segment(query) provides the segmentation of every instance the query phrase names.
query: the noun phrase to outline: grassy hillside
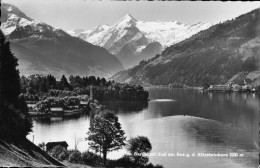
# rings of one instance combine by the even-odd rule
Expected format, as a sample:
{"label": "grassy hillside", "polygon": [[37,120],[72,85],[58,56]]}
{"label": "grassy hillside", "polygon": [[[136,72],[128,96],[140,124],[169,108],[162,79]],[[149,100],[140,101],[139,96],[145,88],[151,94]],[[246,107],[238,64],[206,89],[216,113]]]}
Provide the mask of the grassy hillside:
{"label": "grassy hillside", "polygon": [[260,11],[258,9],[240,16],[233,20],[218,24],[206,30],[202,31],[188,39],[167,48],[160,54],[146,61],[143,61],[137,66],[128,70],[117,73],[112,78],[120,82],[127,82],[131,83],[161,85],[173,83],[179,83],[191,86],[200,86],[206,83],[212,84],[219,83],[225,83],[227,82],[236,75],[242,72],[247,73],[245,77],[250,79],[255,83],[259,83],[260,79],[259,70],[260,72],[260,23]]}

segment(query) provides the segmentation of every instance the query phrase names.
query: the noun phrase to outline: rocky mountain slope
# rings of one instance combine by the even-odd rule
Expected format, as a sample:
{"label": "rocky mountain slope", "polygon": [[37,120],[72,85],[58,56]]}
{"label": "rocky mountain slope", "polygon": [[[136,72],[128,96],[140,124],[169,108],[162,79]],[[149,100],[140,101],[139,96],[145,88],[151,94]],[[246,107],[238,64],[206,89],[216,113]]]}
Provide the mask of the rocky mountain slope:
{"label": "rocky mountain slope", "polygon": [[47,24],[30,18],[17,8],[15,6],[7,4],[2,4],[1,9],[1,29],[7,37],[7,38],[11,43],[11,48],[15,55],[15,56],[19,58],[19,68],[22,75],[26,75],[38,73],[43,74],[51,73],[56,76],[60,76],[63,74],[67,75],[71,74],[84,75],[94,75],[107,77],[116,72],[123,69],[121,62],[113,55],[108,52],[104,48],[94,45],[75,37],[73,37],[62,30],[51,26]]}
{"label": "rocky mountain slope", "polygon": [[170,22],[163,22],[159,21],[151,22],[147,22],[139,21],[129,14],[127,14],[115,24],[110,26],[106,25],[100,25],[92,29],[82,32],[76,31],[68,31],[73,35],[93,44],[98,45],[107,49],[111,53],[116,55],[120,59],[126,69],[138,64],[141,60],[148,59],[160,53],[164,48],[181,41],[193,35],[202,30],[206,29],[213,25],[209,23],[202,23],[200,22],[192,25],[185,23],[181,23],[176,21]]}
{"label": "rocky mountain slope", "polygon": [[249,79],[256,84],[260,84],[260,19],[259,21],[260,10],[256,8],[256,10],[240,16],[233,20],[228,21],[213,26],[206,30],[202,31],[195,35],[181,42],[166,48],[163,52],[148,60],[140,62],[140,64],[128,70],[117,73],[112,77],[115,81],[149,85],[163,85],[175,83],[180,84],[185,84],[191,86],[201,86],[206,83],[212,84],[223,83],[241,78],[240,80]]}

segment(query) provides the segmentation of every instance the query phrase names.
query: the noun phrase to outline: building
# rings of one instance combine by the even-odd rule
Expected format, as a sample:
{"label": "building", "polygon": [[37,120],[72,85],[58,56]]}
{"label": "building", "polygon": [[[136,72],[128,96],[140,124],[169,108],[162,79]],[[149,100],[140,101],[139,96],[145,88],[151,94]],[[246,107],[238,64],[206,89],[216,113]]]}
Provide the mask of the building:
{"label": "building", "polygon": [[233,84],[232,86],[232,90],[236,92],[238,92],[242,90],[242,86],[237,84]]}
{"label": "building", "polygon": [[231,86],[229,85],[210,85],[209,89],[208,90],[208,91],[212,91],[215,92],[213,91],[218,92],[226,92],[231,91]]}
{"label": "building", "polygon": [[244,92],[251,91],[251,87],[248,85],[244,85],[243,87],[242,85],[242,90],[240,90]]}
{"label": "building", "polygon": [[68,145],[66,141],[58,141],[56,142],[48,142],[46,145],[46,150],[49,151],[56,146],[60,145],[61,146],[65,148],[66,150],[68,146]]}
{"label": "building", "polygon": [[80,105],[88,105],[90,103],[87,101],[80,101]]}
{"label": "building", "polygon": [[55,113],[56,112],[63,112],[63,108],[61,107],[52,107],[54,108],[50,108],[50,111]]}
{"label": "building", "polygon": [[63,114],[64,113],[64,109],[61,107],[52,107],[54,108],[50,108],[50,112],[52,116],[58,116]]}
{"label": "building", "polygon": [[80,101],[79,109],[80,108],[88,107],[89,105],[89,101]]}
{"label": "building", "polygon": [[27,104],[28,108],[33,108],[31,109],[36,108],[36,104]]}

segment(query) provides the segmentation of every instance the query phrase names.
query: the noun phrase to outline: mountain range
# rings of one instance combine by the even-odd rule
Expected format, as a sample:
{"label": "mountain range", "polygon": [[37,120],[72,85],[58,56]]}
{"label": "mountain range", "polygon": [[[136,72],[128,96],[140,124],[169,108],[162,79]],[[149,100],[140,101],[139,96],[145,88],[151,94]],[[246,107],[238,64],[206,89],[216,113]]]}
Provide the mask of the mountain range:
{"label": "mountain range", "polygon": [[[66,32],[61,29],[53,27],[45,23],[33,19],[29,17],[15,6],[3,3],[1,6],[1,29],[7,37],[10,42],[12,51],[18,59],[20,73],[23,75],[38,74],[52,74],[59,78],[62,74],[69,75],[92,75],[108,77],[114,74],[112,79],[119,82],[125,82],[133,84],[152,85],[166,85],[170,84],[196,86],[200,86],[206,84],[212,84],[232,82],[242,83],[245,78],[255,84],[260,84],[260,28],[259,9],[255,10],[231,20],[221,23],[213,25],[209,23],[199,23],[191,25],[175,21],[171,22],[163,22],[159,21],[151,22],[143,22],[137,20],[129,14],[125,16],[112,26],[105,25],[101,25],[86,31],[82,29]],[[124,68],[133,67],[127,70],[123,70]]]}
{"label": "mountain range", "polygon": [[142,60],[146,60],[151,58],[157,54],[161,53],[165,48],[169,46],[179,42],[197,33],[202,30],[206,29],[213,25],[212,23],[204,23],[200,22],[191,25],[187,23],[181,23],[177,21],[167,22],[158,21],[150,22],[145,22],[135,19],[132,15],[128,14],[114,24],[110,26],[106,25],[100,25],[92,29],[86,31],[79,29],[68,31],[68,33],[72,35],[80,38],[88,42],[105,48],[111,53],[117,56],[124,66],[126,68],[128,68],[138,64]]}
{"label": "mountain range", "polygon": [[12,5],[3,3],[1,6],[1,29],[6,36],[11,45],[11,50],[18,59],[20,73],[23,75],[37,74],[52,74],[58,77],[63,74],[68,75],[72,74],[83,75],[94,75],[106,77],[110,76],[116,72],[123,69],[121,62],[113,55],[103,48],[92,44],[70,35],[61,29],[53,27],[45,23],[32,19],[16,7]]}
{"label": "mountain range", "polygon": [[115,80],[121,82],[126,82],[134,84],[151,85],[166,85],[170,84],[194,86],[201,86],[205,84],[224,84],[230,82],[242,83],[244,79],[260,86],[260,9],[256,9],[246,14],[244,14],[234,19],[220,23],[198,33],[187,39],[166,48],[163,52],[148,60],[142,61],[136,66],[127,70],[119,72],[112,77]]}

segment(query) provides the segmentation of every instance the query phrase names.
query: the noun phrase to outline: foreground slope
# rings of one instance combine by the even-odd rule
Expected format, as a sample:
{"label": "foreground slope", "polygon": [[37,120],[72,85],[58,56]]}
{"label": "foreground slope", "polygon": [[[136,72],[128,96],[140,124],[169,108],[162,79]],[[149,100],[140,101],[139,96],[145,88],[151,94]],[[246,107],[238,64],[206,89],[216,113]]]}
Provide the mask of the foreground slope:
{"label": "foreground slope", "polygon": [[61,76],[61,74],[93,75],[104,76],[106,77],[118,71],[123,69],[121,62],[114,56],[101,47],[93,45],[78,38],[71,36],[62,30],[53,27],[49,25],[30,18],[17,8],[15,6],[7,4],[2,4],[1,9],[1,28],[11,43],[11,48],[14,53],[19,59],[19,68],[22,74],[26,74],[26,75],[38,73],[54,73],[55,76]]}
{"label": "foreground slope", "polygon": [[55,159],[50,156],[45,152],[41,150],[41,149],[25,138],[24,139],[20,139],[19,142],[12,142],[8,141],[0,140],[0,166],[9,167],[65,167],[64,165]]}
{"label": "foreground slope", "polygon": [[[206,83],[212,84],[223,83],[234,80],[240,77],[242,81],[244,79],[249,79],[256,84],[260,84],[260,22],[259,18],[260,12],[258,8],[256,10],[240,16],[233,20],[229,21],[213,26],[208,29],[198,33],[190,38],[165,49],[159,56],[159,54],[147,61],[143,61],[137,66],[128,70],[117,73],[112,77],[115,81],[143,84],[163,85],[167,84],[176,83],[184,84],[192,86],[200,86]],[[240,74],[244,74],[242,79]]]}

